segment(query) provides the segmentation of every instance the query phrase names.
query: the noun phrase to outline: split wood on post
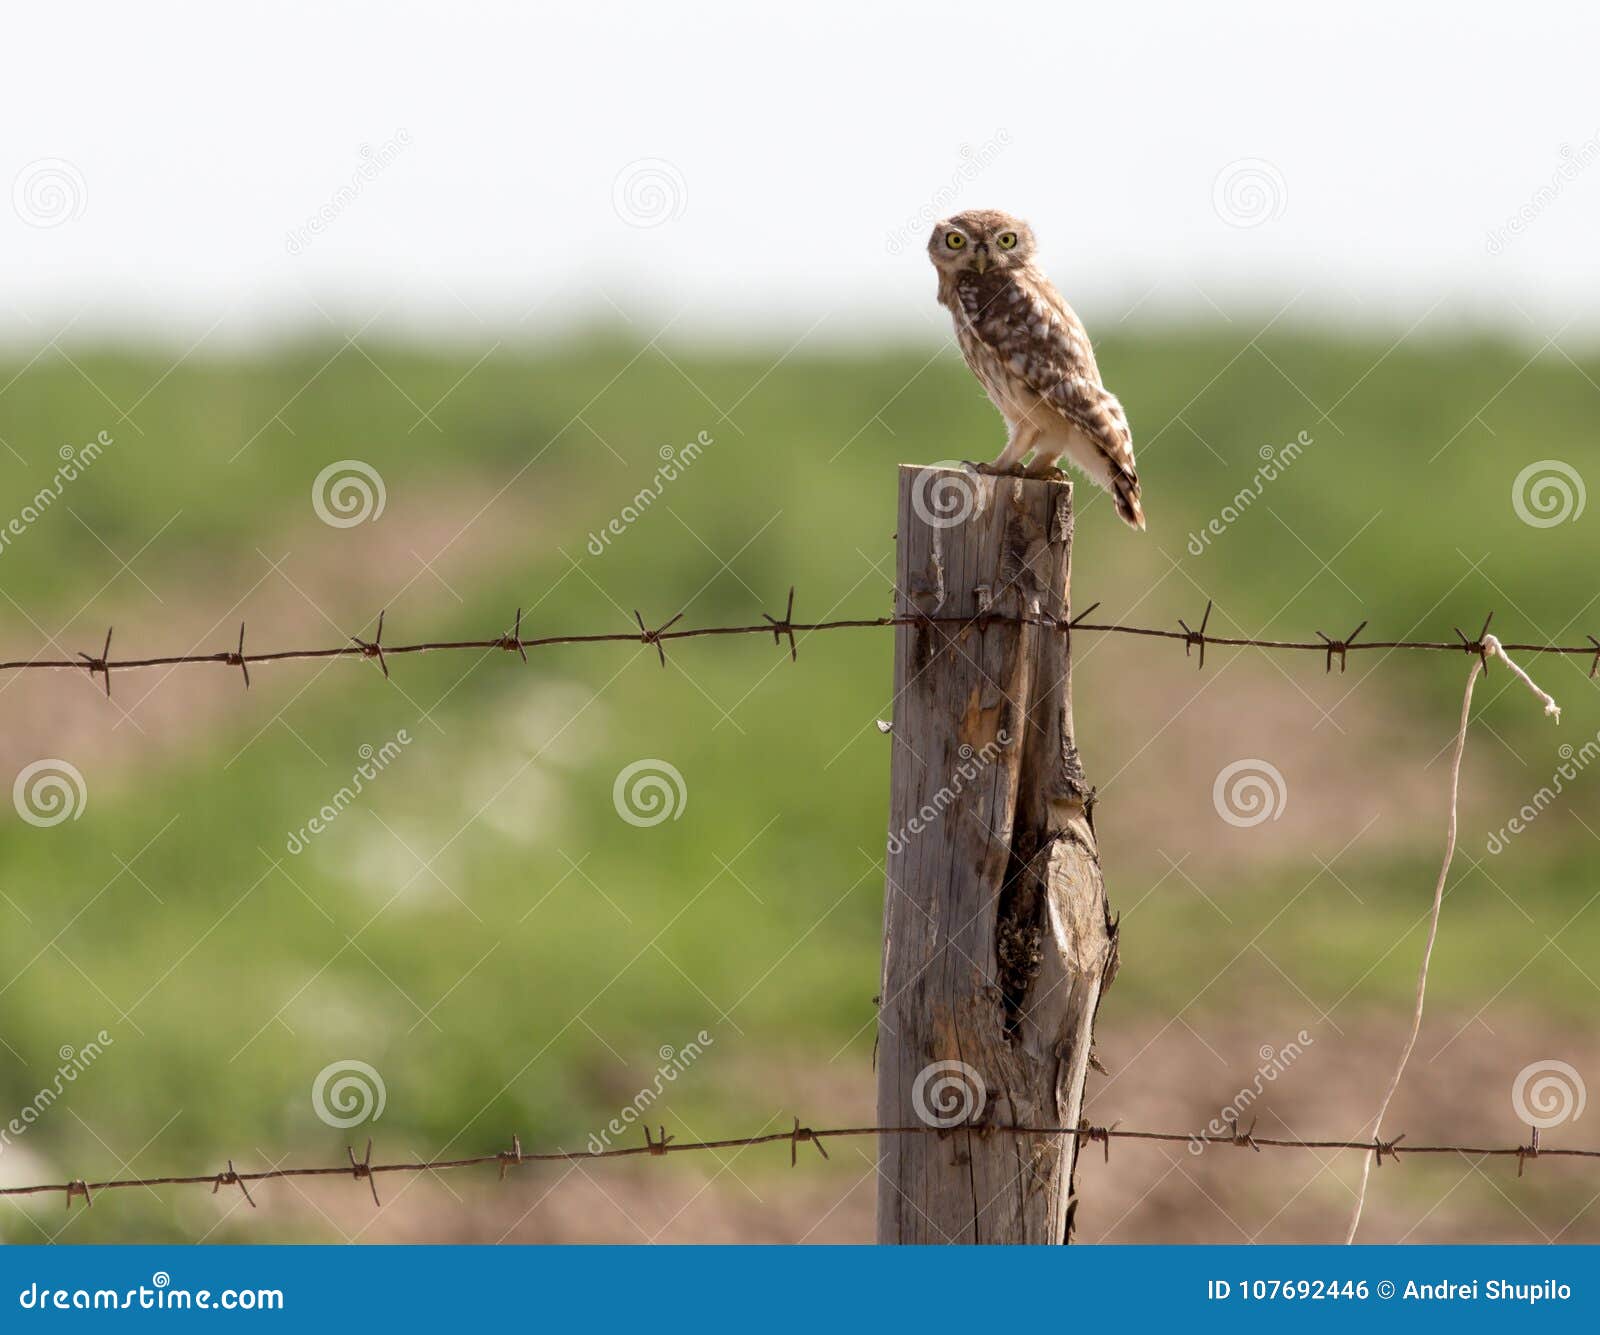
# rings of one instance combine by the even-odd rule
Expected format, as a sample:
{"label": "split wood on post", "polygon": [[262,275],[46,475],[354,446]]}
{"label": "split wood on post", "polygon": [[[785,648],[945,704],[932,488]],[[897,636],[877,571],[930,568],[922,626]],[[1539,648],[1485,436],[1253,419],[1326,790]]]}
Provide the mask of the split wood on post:
{"label": "split wood on post", "polygon": [[[1068,1237],[1078,1137],[993,1135],[988,1128],[1010,1125],[1079,1125],[1098,1002],[1115,969],[1117,935],[1102,881],[1092,820],[1093,797],[1075,747],[1070,690],[1069,580],[1073,516],[1069,482],[971,475],[958,470],[903,467],[900,472],[892,774],[878,1052],[878,1122],[886,1127],[920,1123],[949,1130],[940,1136],[888,1136],[880,1140],[877,1237],[883,1243],[1061,1243]],[[931,510],[928,497],[960,495],[959,522]]]}

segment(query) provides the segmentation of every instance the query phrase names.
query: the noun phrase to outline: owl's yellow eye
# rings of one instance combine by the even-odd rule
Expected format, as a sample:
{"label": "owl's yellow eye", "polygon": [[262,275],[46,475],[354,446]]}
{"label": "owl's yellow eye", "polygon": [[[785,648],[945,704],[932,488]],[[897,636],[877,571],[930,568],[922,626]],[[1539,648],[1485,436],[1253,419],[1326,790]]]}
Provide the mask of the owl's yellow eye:
{"label": "owl's yellow eye", "polygon": [[958,232],[953,231],[948,233],[945,239],[947,247],[952,250],[958,250],[964,247],[966,243],[966,238]]}
{"label": "owl's yellow eye", "polygon": [[1011,250],[1017,245],[1018,239],[1016,232],[1006,232],[999,235],[996,240],[999,248],[1003,250]]}

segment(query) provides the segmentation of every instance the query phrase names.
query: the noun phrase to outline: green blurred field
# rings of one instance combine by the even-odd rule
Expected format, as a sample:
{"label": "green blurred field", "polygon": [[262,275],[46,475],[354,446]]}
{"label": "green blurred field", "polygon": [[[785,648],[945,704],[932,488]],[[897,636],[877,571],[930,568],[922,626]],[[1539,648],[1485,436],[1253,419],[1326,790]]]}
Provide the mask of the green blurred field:
{"label": "green blurred field", "polygon": [[[578,1148],[701,1029],[715,1040],[650,1114],[687,1137],[833,1119],[829,1091],[870,1087],[887,784],[891,638],[866,630],[803,640],[797,665],[761,637],[676,645],[666,671],[639,645],[391,659],[258,666],[247,694],[235,669],[124,673],[105,692],[80,673],[6,675],[0,685],[7,777],[43,756],[70,760],[89,785],[82,815],[52,828],[0,823],[0,1123],[53,1079],[58,1050],[109,1032],[108,1051],[0,1155],[0,1184],[341,1158],[348,1135],[317,1120],[310,1088],[324,1066],[355,1057],[382,1073],[384,1116],[348,1133],[398,1155],[490,1152],[510,1141]],[[0,656],[93,652],[115,624],[114,655],[231,648],[243,618],[254,649],[367,636],[385,608],[387,641],[491,636],[524,608],[524,636],[662,622],[757,621],[796,585],[798,616],[879,615],[889,610],[895,463],[992,456],[1001,428],[953,352],[719,354],[598,335],[557,351],[308,343],[238,360],[78,348],[0,367],[5,520],[51,479],[61,447],[110,433],[106,453],[0,553]],[[1576,642],[1598,630],[1596,512],[1541,530],[1514,513],[1512,480],[1530,462],[1561,459],[1593,479],[1600,360],[1466,339],[1398,344],[1225,327],[1105,337],[1099,359],[1135,425],[1151,532],[1136,536],[1086,492],[1075,555],[1076,601],[1132,623],[1170,625],[1216,599],[1213,629],[1305,638],[1370,620],[1369,639],[1474,632],[1490,607],[1504,638]],[[1404,1022],[1443,828],[1444,748],[1458,709],[1466,658],[1354,655],[1343,677],[1315,659],[1210,653],[1203,678],[1178,647],[1103,639],[1083,647],[1075,695],[1113,901],[1126,912],[1122,972],[1102,1011],[1101,1046],[1123,1089],[1164,1085],[1130,1037],[1178,1013],[1197,1035],[1225,1016],[1252,1067],[1256,1030],[1238,1020],[1242,997],[1267,1044],[1328,1015],[1369,1058],[1348,1107],[1312,1108],[1297,1132],[1350,1132],[1375,1102]],[[1592,909],[1600,776],[1586,773],[1503,855],[1484,842],[1600,724],[1584,659],[1529,661],[1566,708],[1559,732],[1498,672],[1483,687],[1464,783],[1462,847],[1432,982],[1427,1050],[1500,1043],[1510,1072],[1536,1058],[1591,1059],[1600,918]],[[71,1241],[250,1238],[258,1219],[170,1193],[122,1192],[71,1223]],[[1211,778],[1242,754],[1271,758],[1290,783],[1285,818],[1254,830],[1226,827],[1211,810]],[[645,757],[669,760],[688,785],[682,816],[652,829],[625,825],[612,806],[616,773]],[[312,479],[341,459],[361,459],[383,476],[387,508],[375,522],[334,530],[312,512]],[[1313,443],[1237,522],[1195,556],[1188,544],[1277,447],[1304,431]],[[358,800],[298,855],[285,841],[402,728],[412,740]],[[653,478],[662,456],[706,431],[713,442],[641,517],[595,555],[589,541]],[[63,1227],[59,1197],[0,1211],[0,1236],[32,1242]],[[1223,1057],[1188,1101],[1160,1107],[1197,1126],[1239,1085]],[[1443,1090],[1447,1107],[1489,1107],[1504,1141],[1518,1134],[1498,1072],[1488,1085]],[[306,1210],[303,1236],[337,1236]],[[1435,1098],[1443,1067],[1417,1069]],[[1094,1115],[1119,1116],[1115,1085]]]}

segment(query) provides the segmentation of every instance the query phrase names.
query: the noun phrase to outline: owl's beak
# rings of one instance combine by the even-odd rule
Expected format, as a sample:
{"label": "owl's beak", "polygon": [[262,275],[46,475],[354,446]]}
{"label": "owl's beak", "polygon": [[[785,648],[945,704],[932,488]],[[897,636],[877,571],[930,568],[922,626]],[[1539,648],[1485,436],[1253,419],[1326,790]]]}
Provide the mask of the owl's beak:
{"label": "owl's beak", "polygon": [[985,273],[990,261],[990,255],[986,243],[981,242],[976,246],[974,257],[975,265],[980,276]]}

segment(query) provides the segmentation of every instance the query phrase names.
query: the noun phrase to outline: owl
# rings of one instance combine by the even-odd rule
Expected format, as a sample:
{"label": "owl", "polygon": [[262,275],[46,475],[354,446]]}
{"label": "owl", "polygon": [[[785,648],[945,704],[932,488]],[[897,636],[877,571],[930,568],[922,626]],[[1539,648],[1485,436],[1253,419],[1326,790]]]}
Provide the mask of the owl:
{"label": "owl", "polygon": [[929,256],[938,274],[938,300],[951,312],[958,341],[966,361],[1006,421],[1009,431],[1007,446],[985,471],[1012,472],[1033,452],[1029,476],[1048,476],[1061,456],[1069,457],[1091,480],[1109,492],[1122,519],[1140,530],[1145,528],[1129,423],[1120,402],[1103,386],[1087,334],[1077,316],[1035,262],[1035,239],[1027,223],[999,211],[972,209],[937,223],[928,243]]}

